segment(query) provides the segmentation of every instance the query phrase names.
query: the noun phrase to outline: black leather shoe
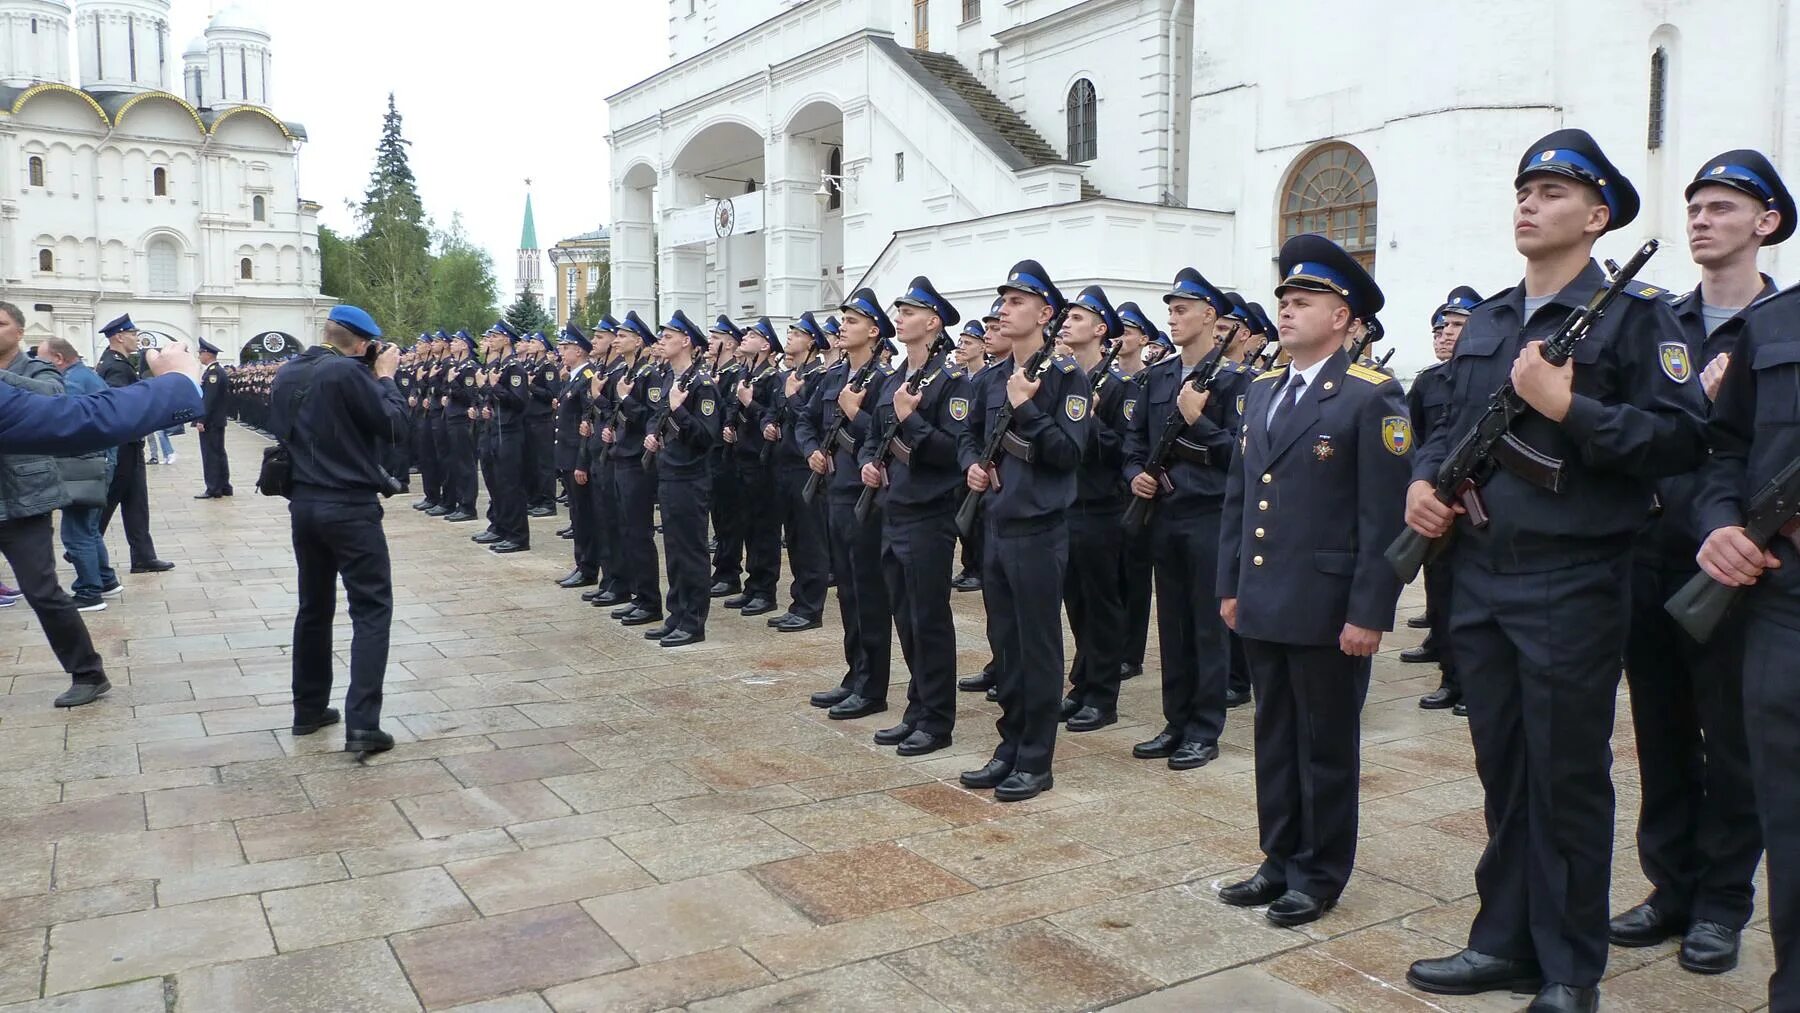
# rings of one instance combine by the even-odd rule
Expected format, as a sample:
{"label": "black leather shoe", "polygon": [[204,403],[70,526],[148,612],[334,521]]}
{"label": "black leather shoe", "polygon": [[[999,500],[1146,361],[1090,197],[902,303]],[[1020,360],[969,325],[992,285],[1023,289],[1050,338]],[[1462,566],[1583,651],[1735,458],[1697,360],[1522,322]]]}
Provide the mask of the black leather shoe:
{"label": "black leather shoe", "polygon": [[608,614],[611,618],[621,620],[635,611],[653,611],[655,610],[642,609],[636,602],[629,602],[613,610]]}
{"label": "black leather shoe", "polygon": [[341,718],[340,712],[334,708],[326,708],[322,713],[311,719],[304,721],[296,719],[291,728],[291,733],[295,736],[302,736],[311,734],[325,727],[337,724]]}
{"label": "black leather shoe", "polygon": [[832,689],[813,693],[809,699],[811,706],[822,709],[833,707],[853,695],[852,691],[847,687],[840,686]]}
{"label": "black leather shoe", "polygon": [[556,515],[556,511],[554,507],[544,506],[530,508],[527,512],[528,516],[532,518],[538,518],[551,517]]}
{"label": "black leather shoe", "polygon": [[684,630],[674,630],[659,640],[659,646],[667,648],[687,646],[704,642],[705,638],[704,633],[696,633]]}
{"label": "black leather shoe", "polygon": [[1683,969],[1700,974],[1720,974],[1734,969],[1739,963],[1740,932],[1720,923],[1708,921],[1696,921],[1688,930],[1679,951],[1678,962]]}
{"label": "black leather shoe", "polygon": [[1412,986],[1428,993],[1451,995],[1471,995],[1490,991],[1535,992],[1543,987],[1540,968],[1535,961],[1511,959],[1487,955],[1471,949],[1465,949],[1449,956],[1415,961],[1407,971],[1406,980]]}
{"label": "black leather shoe", "polygon": [[472,521],[477,519],[474,513],[467,511],[458,510],[444,516],[444,520],[448,522],[457,523]]}
{"label": "black leather shoe", "polygon": [[1225,695],[1225,703],[1228,709],[1236,708],[1252,702],[1253,696],[1251,692],[1247,690],[1243,691],[1228,689]]}
{"label": "black leather shoe", "polygon": [[1123,663],[1121,667],[1121,681],[1126,681],[1140,676],[1144,674],[1144,666],[1140,663]]}
{"label": "black leather shoe", "polygon": [[395,744],[392,735],[379,729],[350,729],[346,734],[344,751],[354,753],[357,762],[362,763],[370,755],[391,750]]}
{"label": "black leather shoe", "polygon": [[1162,758],[1171,756],[1181,747],[1181,737],[1173,732],[1165,730],[1150,740],[1136,744],[1132,750],[1133,757],[1141,759]]}
{"label": "black leather shoe", "polygon": [[1404,663],[1414,664],[1429,663],[1435,663],[1440,660],[1440,653],[1434,648],[1423,645],[1402,651],[1399,655],[1399,660]]}
{"label": "black leather shoe", "polygon": [[56,708],[69,708],[81,706],[91,703],[107,693],[112,688],[110,682],[103,677],[98,683],[76,683],[53,700]]}
{"label": "black leather shoe", "polygon": [[798,618],[791,612],[785,612],[780,615],[772,617],[765,622],[767,626],[773,628],[788,620],[791,617]]}
{"label": "black leather shoe", "polygon": [[639,626],[662,621],[663,617],[661,613],[639,607],[633,607],[630,611],[620,617],[620,621],[623,626]]}
{"label": "black leather shoe", "polygon": [[1453,716],[1467,718],[1469,713],[1467,704],[1464,702],[1458,702],[1452,709]]}
{"label": "black leather shoe", "polygon": [[988,687],[983,697],[989,702],[999,702],[999,691],[997,685]]}
{"label": "black leather shoe", "polygon": [[209,493],[196,494],[193,498],[197,500],[203,500],[215,498],[222,498],[219,494]]}
{"label": "black leather shoe", "polygon": [[775,608],[773,601],[766,598],[753,598],[741,608],[741,615],[748,617],[753,617],[773,612]]}
{"label": "black leather shoe", "polygon": [[413,510],[420,511],[427,510],[437,505],[436,501],[426,498],[422,498],[411,505]]}
{"label": "black leather shoe", "polygon": [[1408,618],[1405,623],[1407,628],[1416,629],[1428,629],[1431,625],[1431,619],[1426,613],[1421,613]]}
{"label": "black leather shoe", "polygon": [[738,593],[740,589],[739,585],[733,582],[721,581],[712,584],[709,593],[712,598],[723,598]]}
{"label": "black leather shoe", "polygon": [[529,551],[529,545],[513,542],[509,540],[503,540],[489,545],[489,551],[498,554],[507,554],[525,551]]}
{"label": "black leather shoe", "polygon": [[558,586],[568,589],[593,586],[598,584],[597,577],[577,571],[556,582]]}
{"label": "black leather shoe", "polygon": [[471,541],[481,544],[491,544],[503,541],[502,536],[490,529],[479,533],[471,537]]}
{"label": "black leather shoe", "polygon": [[995,788],[995,801],[1006,802],[1022,801],[1030,799],[1053,787],[1053,776],[1049,773],[1033,773],[1021,771],[1015,771]]}
{"label": "black leather shoe", "polygon": [[1595,987],[1580,987],[1558,984],[1545,984],[1527,1007],[1527,1013],[1596,1013],[1599,1007],[1599,990]]}
{"label": "black leather shoe", "polygon": [[1071,697],[1065,697],[1061,700],[1058,721],[1066,721],[1082,708],[1080,701]]}
{"label": "black leather shoe", "polygon": [[1265,916],[1270,923],[1283,927],[1294,927],[1316,921],[1337,904],[1335,899],[1320,899],[1296,890],[1290,890],[1269,905]]}
{"label": "black leather shoe", "polygon": [[780,633],[789,633],[805,631],[820,628],[822,624],[820,619],[791,615],[772,627]]}
{"label": "black leather shoe", "polygon": [[1066,730],[1072,733],[1093,731],[1118,722],[1116,712],[1103,711],[1091,706],[1081,708],[1067,718]]}
{"label": "black leather shoe", "polygon": [[1171,770],[1187,770],[1202,767],[1218,757],[1219,751],[1216,744],[1198,741],[1186,741],[1168,758],[1167,765]]}
{"label": "black leather shoe", "polygon": [[828,717],[835,720],[844,720],[858,718],[887,710],[886,700],[875,700],[852,694],[833,706],[828,711]]}
{"label": "black leather shoe", "polygon": [[591,604],[596,604],[596,599],[600,597],[605,592],[597,586],[583,592],[580,597],[582,601]]}
{"label": "black leather shoe", "polygon": [[175,568],[175,563],[159,559],[153,559],[140,563],[133,563],[129,571],[134,574],[164,572]]}
{"label": "black leather shoe", "polygon": [[1420,698],[1418,704],[1421,709],[1432,710],[1439,710],[1453,707],[1461,701],[1461,692],[1451,687],[1442,686]]}
{"label": "black leather shoe", "polygon": [[590,600],[598,607],[603,607],[627,601],[627,597],[618,591],[602,589],[597,589]]}
{"label": "black leather shoe", "polygon": [[900,756],[916,756],[925,755],[946,748],[953,743],[950,735],[937,735],[921,730],[914,732],[898,745],[896,752]]}
{"label": "black leather shoe", "polygon": [[734,609],[742,609],[751,599],[751,595],[740,593],[725,599],[722,604],[725,608]]}
{"label": "black leather shoe", "polygon": [[1285,883],[1272,880],[1259,872],[1249,879],[1222,887],[1218,895],[1221,901],[1231,906],[1242,907],[1253,907],[1272,903],[1288,892]]}
{"label": "black leather shoe", "polygon": [[452,512],[450,508],[444,505],[440,504],[423,511],[426,516],[433,517],[441,517],[446,516]]}
{"label": "black leather shoe", "polygon": [[959,678],[957,685],[959,690],[963,692],[984,692],[993,687],[994,682],[991,676],[985,671],[976,675]]}
{"label": "black leather shoe", "polygon": [[1656,945],[1670,938],[1680,936],[1689,928],[1689,916],[1664,913],[1646,903],[1642,903],[1611,919],[1608,928],[1609,940],[1614,945],[1636,948]]}
{"label": "black leather shoe", "polygon": [[898,724],[889,728],[881,729],[874,733],[873,740],[877,745],[888,746],[898,745],[912,735],[914,731],[914,726],[903,721]]}
{"label": "black leather shoe", "polygon": [[1007,779],[1012,772],[1011,765],[996,758],[991,760],[983,767],[977,770],[962,772],[959,776],[959,782],[970,789],[987,789],[994,788]]}
{"label": "black leather shoe", "polygon": [[567,538],[571,538],[573,535],[573,529],[571,525],[557,530],[555,533],[558,537]]}
{"label": "black leather shoe", "polygon": [[958,592],[971,592],[980,591],[983,585],[980,577],[972,574],[965,573],[954,578],[951,583],[951,587]]}

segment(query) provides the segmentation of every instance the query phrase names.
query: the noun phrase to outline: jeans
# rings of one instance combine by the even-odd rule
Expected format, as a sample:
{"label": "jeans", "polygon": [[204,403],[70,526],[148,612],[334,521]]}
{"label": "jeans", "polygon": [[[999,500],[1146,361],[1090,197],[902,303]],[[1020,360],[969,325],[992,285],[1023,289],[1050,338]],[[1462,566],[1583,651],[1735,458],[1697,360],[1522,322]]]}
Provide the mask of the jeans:
{"label": "jeans", "polygon": [[98,597],[104,588],[117,584],[117,576],[110,563],[106,546],[100,531],[101,508],[68,508],[63,510],[60,533],[65,555],[75,568],[76,578],[69,590],[77,597]]}
{"label": "jeans", "polygon": [[152,441],[151,450],[152,458],[156,460],[166,462],[174,453],[168,430],[155,432],[148,438]]}

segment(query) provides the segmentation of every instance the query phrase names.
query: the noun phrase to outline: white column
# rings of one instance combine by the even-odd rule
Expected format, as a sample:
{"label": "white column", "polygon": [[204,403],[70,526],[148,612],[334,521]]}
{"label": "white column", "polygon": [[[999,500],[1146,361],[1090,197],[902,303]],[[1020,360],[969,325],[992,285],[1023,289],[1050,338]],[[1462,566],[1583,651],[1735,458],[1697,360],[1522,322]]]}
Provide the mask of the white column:
{"label": "white column", "polygon": [[[654,326],[666,320],[676,308],[684,309],[692,319],[706,312],[706,248],[704,244],[677,247],[664,242],[658,250],[659,271],[658,320],[652,322]],[[675,172],[666,166],[659,176],[659,192],[665,196],[663,207],[685,207],[703,198],[703,189],[693,177]]]}
{"label": "white column", "polygon": [[790,320],[804,311],[821,309],[821,222],[823,209],[815,196],[824,160],[820,146],[809,139],[790,137],[778,131],[770,136],[765,152],[765,165],[769,178],[765,191],[764,268],[765,307],[769,315]]}

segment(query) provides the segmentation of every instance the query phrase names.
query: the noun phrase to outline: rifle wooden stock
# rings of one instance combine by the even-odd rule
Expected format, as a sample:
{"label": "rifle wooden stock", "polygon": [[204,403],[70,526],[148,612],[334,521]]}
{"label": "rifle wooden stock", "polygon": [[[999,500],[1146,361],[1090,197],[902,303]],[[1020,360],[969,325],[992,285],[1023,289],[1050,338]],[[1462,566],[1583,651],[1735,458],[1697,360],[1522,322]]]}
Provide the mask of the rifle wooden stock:
{"label": "rifle wooden stock", "polygon": [[[1168,462],[1181,435],[1188,425],[1178,406],[1172,409],[1148,460],[1145,473],[1153,476],[1163,488],[1171,488],[1167,475]],[[1206,391],[1211,388],[1223,363],[1228,341],[1221,338],[1196,369],[1189,383],[1196,391]],[[1134,494],[1122,519],[1122,526],[1129,531],[1134,531],[1148,523],[1153,513],[1158,497],[1144,498]]]}
{"label": "rifle wooden stock", "polygon": [[[1702,571],[1695,575],[1665,603],[1665,610],[1691,636],[1700,643],[1708,642],[1741,595],[1743,588],[1719,584]],[[1800,515],[1800,459],[1791,462],[1754,496],[1748,507],[1744,532],[1756,545],[1766,550],[1786,525]]]}
{"label": "rifle wooden stock", "polygon": [[[985,470],[992,471],[998,459],[1004,438],[1010,430],[1015,410],[1008,398],[1002,405],[993,430],[989,435],[979,462]],[[1054,334],[1062,317],[1067,313],[1058,314],[1046,336],[1044,345],[1030,356],[1024,366],[1024,375],[1028,381],[1037,379],[1050,361],[1053,346],[1049,335]],[[974,529],[974,521],[985,492],[971,489],[965,496],[956,516],[957,526],[965,538],[970,536]]]}
{"label": "rifle wooden stock", "polygon": [[[841,410],[820,444],[820,449],[829,459],[835,457],[841,434],[849,418]],[[872,352],[871,357],[850,380],[849,388],[856,391],[863,391],[878,367],[880,357]],[[802,492],[804,502],[810,504],[815,501],[829,474],[829,469],[826,473],[814,472],[809,476]]]}
{"label": "rifle wooden stock", "polygon": [[[953,342],[946,331],[940,330],[938,337],[934,339],[926,354],[925,364],[907,379],[905,386],[909,394],[917,395],[922,386],[927,368],[953,348]],[[897,437],[901,423],[896,413],[895,419],[885,430],[876,449],[876,464],[884,473],[893,456],[892,443]],[[861,525],[872,511],[878,490],[865,484],[854,510],[855,519]]]}

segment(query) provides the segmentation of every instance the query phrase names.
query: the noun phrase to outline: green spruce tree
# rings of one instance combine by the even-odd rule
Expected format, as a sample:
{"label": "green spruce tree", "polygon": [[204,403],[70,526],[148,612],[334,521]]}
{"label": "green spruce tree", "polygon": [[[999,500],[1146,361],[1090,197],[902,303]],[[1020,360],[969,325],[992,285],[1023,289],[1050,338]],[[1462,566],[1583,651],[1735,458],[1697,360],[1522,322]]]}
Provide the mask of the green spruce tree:
{"label": "green spruce tree", "polygon": [[357,268],[365,305],[385,331],[406,342],[430,326],[432,267],[429,226],[408,157],[408,143],[402,135],[402,118],[390,93],[374,167],[357,216],[361,232],[356,242],[360,256]]}
{"label": "green spruce tree", "polygon": [[547,334],[554,334],[556,327],[555,322],[549,315],[535,291],[528,288],[505,310],[504,315],[507,321],[521,336],[540,331]]}

